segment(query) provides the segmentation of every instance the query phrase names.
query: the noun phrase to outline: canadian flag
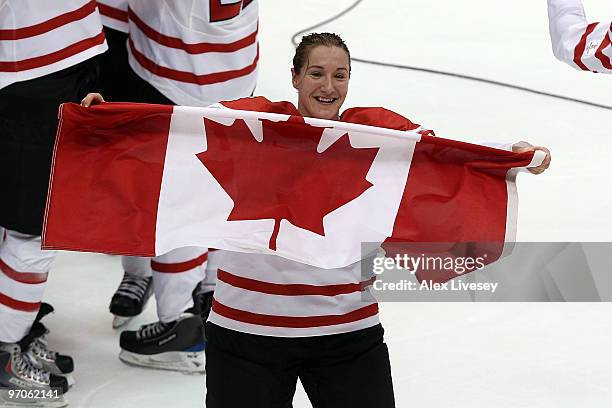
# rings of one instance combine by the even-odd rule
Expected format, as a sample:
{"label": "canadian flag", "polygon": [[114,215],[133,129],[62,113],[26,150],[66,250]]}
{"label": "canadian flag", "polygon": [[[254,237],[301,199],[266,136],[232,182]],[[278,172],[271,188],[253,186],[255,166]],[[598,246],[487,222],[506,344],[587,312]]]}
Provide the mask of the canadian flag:
{"label": "canadian flag", "polygon": [[[199,108],[138,104],[109,103],[87,108],[68,103],[61,106],[43,234],[43,248],[148,256],[161,255],[177,247],[196,246],[271,254],[323,268],[339,268],[361,260],[363,242],[485,242],[502,243],[513,240],[516,227],[517,200],[515,178],[517,169],[535,165],[542,159],[532,153],[516,153],[405,130],[407,119],[381,108],[357,108],[341,122],[304,118],[295,111],[285,114],[223,108]],[[349,122],[391,124],[392,129]]]}

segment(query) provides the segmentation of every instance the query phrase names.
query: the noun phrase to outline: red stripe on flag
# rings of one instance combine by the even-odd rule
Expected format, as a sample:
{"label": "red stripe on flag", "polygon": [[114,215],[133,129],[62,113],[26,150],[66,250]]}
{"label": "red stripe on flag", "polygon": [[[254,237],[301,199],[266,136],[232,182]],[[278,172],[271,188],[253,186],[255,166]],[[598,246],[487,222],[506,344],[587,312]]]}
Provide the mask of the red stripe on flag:
{"label": "red stripe on flag", "polygon": [[0,72],[18,72],[37,68],[51,64],[65,59],[98,45],[104,43],[105,39],[104,33],[102,32],[93,37],[79,41],[55,52],[40,56],[18,61],[0,62]]}
{"label": "red stripe on flag", "polygon": [[4,305],[14,310],[26,312],[36,312],[40,308],[41,302],[25,302],[17,300],[4,294],[0,292],[0,304]]}
{"label": "red stripe on flag", "polygon": [[28,284],[38,284],[43,283],[47,281],[48,273],[18,272],[14,270],[1,259],[0,260],[0,270],[4,275],[13,280],[21,283]]}
{"label": "red stripe on flag", "polygon": [[197,75],[191,72],[176,70],[161,66],[152,60],[148,59],[146,56],[136,49],[130,36],[128,43],[133,55],[141,66],[155,75],[173,80],[200,85],[208,85],[227,81],[247,75],[251,73],[256,69],[259,57],[259,45],[257,48],[257,53],[252,63],[244,68],[207,74]]}
{"label": "red stripe on flag", "polygon": [[217,279],[226,283],[232,286],[256,292],[276,295],[291,296],[318,295],[323,296],[334,296],[359,292],[363,291],[363,289],[374,282],[375,278],[363,282],[357,283],[329,285],[290,284],[281,284],[273,283],[237,276],[226,271],[218,269],[217,274]]}
{"label": "red stripe on flag", "polygon": [[[417,243],[436,243],[423,246],[434,255],[440,254],[454,258],[463,257],[478,257],[486,253],[487,263],[495,261],[501,254],[506,234],[508,195],[506,177],[510,168],[526,166],[531,162],[534,152],[518,153],[423,135],[420,143],[416,144],[408,178],[396,217],[392,236],[385,240],[386,244],[400,242],[398,246],[386,245],[392,249],[386,256],[394,256],[394,250],[401,254],[420,255]],[[453,271],[425,271],[417,272],[418,280],[446,281],[457,276]],[[469,226],[464,224],[469,220]]]}
{"label": "red stripe on flag", "polygon": [[155,272],[166,273],[179,273],[188,271],[197,267],[201,265],[207,261],[208,255],[209,254],[205,253],[204,254],[194,259],[189,260],[184,262],[176,263],[165,263],[157,262],[151,259],[151,267]]}
{"label": "red stripe on flag", "polygon": [[100,3],[98,3],[100,14],[113,19],[127,23],[128,21],[128,15],[127,11],[126,11]]}
{"label": "red stripe on flag", "polygon": [[301,328],[306,328],[328,326],[349,323],[365,319],[369,317],[374,316],[378,313],[378,304],[374,303],[369,305],[345,314],[339,315],[305,316],[304,317],[269,315],[249,312],[233,308],[222,304],[218,300],[214,299],[212,309],[215,313],[227,318],[246,323],[274,327]]}
{"label": "red stripe on flag", "polygon": [[206,42],[190,44],[183,42],[182,39],[168,36],[161,33],[155,30],[149,26],[136,15],[130,7],[128,10],[130,20],[134,22],[139,29],[150,39],[160,44],[171,48],[180,49],[190,54],[198,54],[214,52],[225,53],[234,52],[247,47],[255,43],[257,38],[258,28],[252,33],[241,39],[230,43],[208,43]]}
{"label": "red stripe on flag", "polygon": [[[500,220],[505,220],[507,211],[507,196],[506,173],[510,167],[530,164],[532,153],[525,154],[522,161],[518,161],[515,153],[508,152],[503,156],[496,157],[490,153],[496,149],[423,135],[420,143],[416,144],[408,178],[396,219],[392,236],[401,235],[405,242],[464,242],[468,241],[503,242],[505,235],[505,223],[494,222]],[[481,172],[491,175],[486,192],[482,192],[483,182]],[[425,224],[437,219],[440,228],[427,228],[419,223],[421,219]],[[472,228],[458,228],[465,220],[478,220]],[[474,178],[470,177],[472,166],[474,170]],[[487,173],[482,171],[488,167]]]}
{"label": "red stripe on flag", "polygon": [[599,23],[590,23],[587,27],[584,33],[579,42],[575,48],[574,53],[574,61],[582,70],[586,71],[590,71],[588,67],[583,63],[581,59],[584,52],[586,48],[586,44],[588,36],[592,33],[598,24]]}
{"label": "red stripe on flag", "polygon": [[82,19],[94,12],[96,7],[96,2],[92,0],[78,9],[63,14],[38,24],[26,27],[15,29],[4,29],[0,30],[0,40],[17,40],[31,37],[46,33],[57,28]]}
{"label": "red stripe on flag", "polygon": [[88,108],[83,108],[76,104],[63,104],[60,108],[60,119],[54,153],[43,235],[43,249],[69,248],[76,250],[102,252],[143,256],[155,256],[155,237],[158,202],[173,106],[119,103],[105,103]]}
{"label": "red stripe on flag", "polygon": [[611,45],[611,41],[609,32],[608,32],[595,54],[596,58],[598,58],[604,67],[608,69],[612,69],[612,64],[610,59],[607,55],[603,53],[603,50],[610,46]]}

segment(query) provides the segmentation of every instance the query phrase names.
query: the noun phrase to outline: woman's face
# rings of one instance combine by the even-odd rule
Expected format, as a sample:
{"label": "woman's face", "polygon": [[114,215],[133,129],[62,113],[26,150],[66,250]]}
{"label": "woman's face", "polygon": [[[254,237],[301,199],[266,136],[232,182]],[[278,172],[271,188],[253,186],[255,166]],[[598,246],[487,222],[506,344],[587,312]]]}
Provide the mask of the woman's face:
{"label": "woman's face", "polygon": [[349,59],[347,53],[339,47],[320,45],[311,50],[299,74],[292,69],[292,84],[298,91],[298,110],[304,116],[315,118],[337,120],[339,116],[339,111],[347,95],[349,79]]}

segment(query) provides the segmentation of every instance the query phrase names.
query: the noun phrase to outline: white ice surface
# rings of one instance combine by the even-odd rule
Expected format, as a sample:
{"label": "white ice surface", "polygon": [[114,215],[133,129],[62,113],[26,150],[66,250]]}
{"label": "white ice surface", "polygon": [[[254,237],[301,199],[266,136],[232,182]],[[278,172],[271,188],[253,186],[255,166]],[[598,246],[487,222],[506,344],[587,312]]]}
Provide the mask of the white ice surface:
{"label": "white ice surface", "polygon": [[[381,305],[381,316],[389,345],[398,407],[608,408],[612,399],[612,307],[605,303],[398,303]],[[417,72],[354,63],[347,106],[386,106],[436,131],[438,135],[472,141],[527,141],[549,147],[553,153],[552,167],[542,176],[519,175],[520,204],[518,238],[523,241],[612,241],[612,196],[609,179],[610,111],[483,84]],[[612,77],[579,72],[555,60],[550,49],[545,0],[502,0],[365,0],[353,12],[319,29],[342,33],[355,57],[412,65],[482,77],[612,105]],[[62,253],[54,263],[45,297],[58,311],[47,319],[52,347],[76,357],[76,385],[67,395],[71,407],[203,407],[205,394],[204,377],[127,367],[118,360],[118,332],[112,331],[108,302],[122,275],[119,258],[103,255]],[[260,79],[256,93],[274,100],[296,100],[289,76],[292,46],[288,40],[293,33],[326,18],[352,4],[351,0],[313,0],[299,1],[263,0],[261,6],[261,58]],[[589,17],[612,18],[612,6],[607,0],[584,0]],[[154,304],[128,328],[156,320]],[[294,407],[310,407],[304,392],[298,389]]]}

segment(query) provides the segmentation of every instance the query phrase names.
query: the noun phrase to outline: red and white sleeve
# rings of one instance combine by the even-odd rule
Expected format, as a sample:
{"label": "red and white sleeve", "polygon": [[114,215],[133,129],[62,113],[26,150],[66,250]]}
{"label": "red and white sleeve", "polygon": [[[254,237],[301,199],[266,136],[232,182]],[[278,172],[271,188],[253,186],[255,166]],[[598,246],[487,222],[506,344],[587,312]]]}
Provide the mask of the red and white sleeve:
{"label": "red and white sleeve", "polygon": [[598,22],[588,23],[583,6],[580,0],[548,0],[549,25],[553,51],[554,55],[560,60],[567,63],[577,69],[587,71],[602,73],[612,73],[612,47],[611,43],[612,33],[612,22]]}

